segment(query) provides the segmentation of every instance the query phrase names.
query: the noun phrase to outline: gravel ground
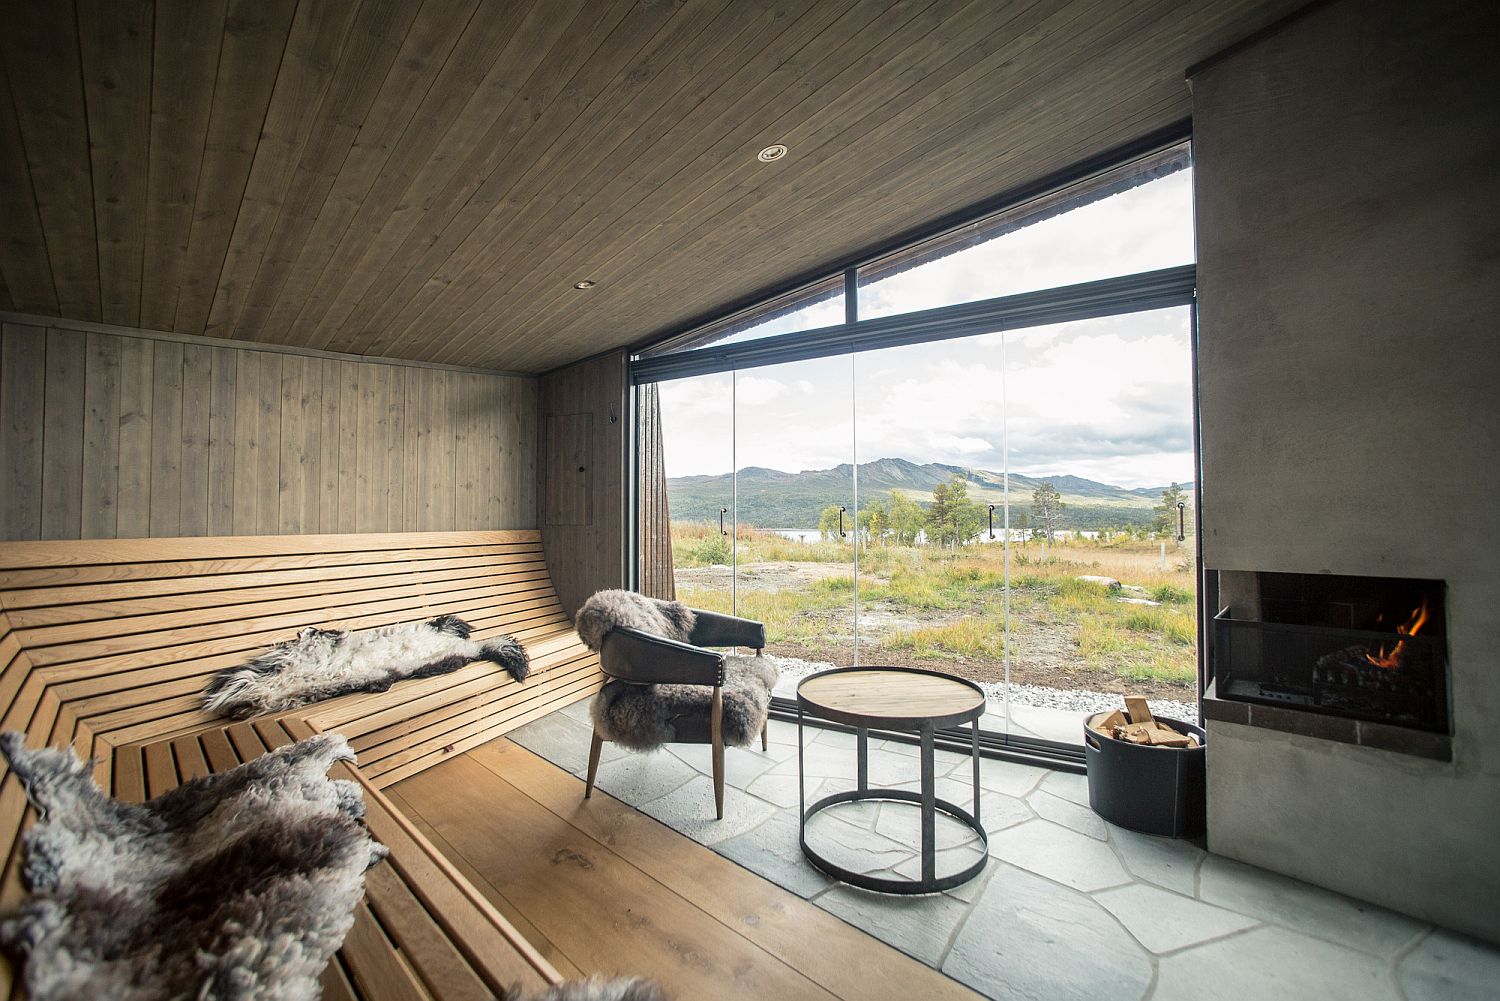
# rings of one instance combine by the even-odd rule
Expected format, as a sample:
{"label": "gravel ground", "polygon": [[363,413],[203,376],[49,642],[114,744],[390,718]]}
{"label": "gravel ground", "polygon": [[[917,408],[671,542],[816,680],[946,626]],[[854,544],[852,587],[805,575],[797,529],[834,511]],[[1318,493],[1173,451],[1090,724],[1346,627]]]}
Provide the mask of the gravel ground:
{"label": "gravel ground", "polygon": [[[1024,684],[1013,684],[1010,689],[1010,700],[1016,704],[1075,712],[1090,713],[1124,708],[1124,696],[1109,693],[1067,690]],[[766,654],[779,669],[783,680],[800,678],[813,673],[834,668],[834,664]],[[1199,715],[1196,704],[1176,700],[1150,699],[1149,704],[1154,714],[1179,720],[1196,721]],[[1005,686],[1001,683],[977,682],[990,700],[1003,701]]]}

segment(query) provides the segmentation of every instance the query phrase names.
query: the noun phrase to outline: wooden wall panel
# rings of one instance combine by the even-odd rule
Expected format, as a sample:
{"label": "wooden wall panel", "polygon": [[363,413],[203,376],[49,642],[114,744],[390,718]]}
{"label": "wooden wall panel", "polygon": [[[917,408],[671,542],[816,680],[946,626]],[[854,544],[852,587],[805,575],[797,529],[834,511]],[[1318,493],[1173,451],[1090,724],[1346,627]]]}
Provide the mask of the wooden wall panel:
{"label": "wooden wall panel", "polygon": [[[613,352],[541,377],[539,419],[550,432],[540,437],[538,462],[544,546],[548,568],[563,606],[572,616],[593,591],[625,585],[626,505],[626,460],[627,364],[624,352]],[[559,455],[550,430],[565,427],[565,451]],[[578,473],[578,455],[584,455],[584,474]],[[574,432],[587,433],[582,442]]]}
{"label": "wooden wall panel", "polygon": [[175,336],[83,325],[4,322],[0,335],[0,540],[509,529],[536,526],[537,379],[225,346]]}

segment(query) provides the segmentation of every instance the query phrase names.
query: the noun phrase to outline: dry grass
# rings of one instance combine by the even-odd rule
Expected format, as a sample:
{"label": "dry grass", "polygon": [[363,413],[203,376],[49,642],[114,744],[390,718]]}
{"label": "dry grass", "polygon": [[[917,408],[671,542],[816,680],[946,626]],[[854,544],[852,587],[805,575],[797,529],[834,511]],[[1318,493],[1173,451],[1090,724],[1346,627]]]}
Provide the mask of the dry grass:
{"label": "dry grass", "polygon": [[[1030,658],[1034,674],[1047,672],[1047,657],[1118,679],[1191,686],[1196,676],[1195,572],[1185,556],[1191,549],[1171,551],[1163,569],[1156,543],[1082,541],[1043,549],[1037,544],[1012,548],[1011,628],[1014,658],[1018,652]],[[1000,676],[1004,625],[1004,576],[1001,546],[975,545],[955,550],[922,547],[876,547],[860,551],[860,594],[861,610],[868,610],[860,643],[926,661],[963,663],[971,676]],[[852,574],[805,581],[779,590],[739,589],[737,613],[766,622],[771,645],[792,644],[813,652],[826,647],[834,660],[852,632]],[[853,564],[850,542],[800,543],[771,533],[740,529],[738,563]],[[674,554],[678,567],[699,567],[729,562],[728,541],[712,524],[674,526]],[[727,589],[684,586],[678,596],[697,607],[730,612]],[[1083,575],[1110,577],[1140,590],[1114,592],[1104,586],[1076,579]],[[1121,597],[1145,597],[1161,604],[1152,606],[1121,601]]]}

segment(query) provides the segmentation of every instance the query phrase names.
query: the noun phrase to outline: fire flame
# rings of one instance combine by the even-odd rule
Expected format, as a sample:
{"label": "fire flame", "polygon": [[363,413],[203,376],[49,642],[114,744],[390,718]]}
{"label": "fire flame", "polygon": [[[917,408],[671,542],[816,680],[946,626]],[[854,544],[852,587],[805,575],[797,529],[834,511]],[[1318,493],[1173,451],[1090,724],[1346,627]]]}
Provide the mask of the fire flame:
{"label": "fire flame", "polygon": [[[1404,639],[1397,642],[1389,652],[1382,646],[1377,654],[1366,652],[1365,657],[1368,662],[1375,666],[1386,669],[1394,669],[1400,667],[1403,651],[1406,643]],[[1404,637],[1414,636],[1429,619],[1428,602],[1424,599],[1422,603],[1411,615],[1406,622],[1397,627],[1397,633]]]}

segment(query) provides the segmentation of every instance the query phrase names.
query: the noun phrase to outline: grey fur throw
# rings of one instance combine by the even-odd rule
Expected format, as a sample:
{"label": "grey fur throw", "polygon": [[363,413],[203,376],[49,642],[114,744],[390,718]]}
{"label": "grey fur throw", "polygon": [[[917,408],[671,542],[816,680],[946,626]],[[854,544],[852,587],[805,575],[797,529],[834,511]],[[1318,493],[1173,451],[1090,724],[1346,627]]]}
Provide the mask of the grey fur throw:
{"label": "grey fur throw", "polygon": [[[711,738],[710,714],[711,688],[700,685],[663,684],[642,685],[613,680],[606,683],[595,698],[590,711],[599,737],[638,750],[651,750],[667,743],[707,743]],[[722,689],[723,742],[729,746],[745,746],[757,739],[767,719],[771,695],[779,675],[773,656],[731,655],[725,657],[725,682]]]}
{"label": "grey fur throw", "polygon": [[0,735],[0,748],[43,818],[23,837],[26,855],[23,877],[32,895],[0,929],[0,941],[25,955],[25,984],[32,1001],[91,998],[137,1001],[166,998],[303,1000],[319,997],[319,976],[353,924],[353,910],[364,893],[364,871],[388,854],[359,821],[365,809],[358,785],[326,776],[333,762],[355,760],[344,738],[325,734],[276,750],[232,770],[196,779],[140,806],[109,799],[93,784],[89,767],[63,749],[25,750],[21,733]]}
{"label": "grey fur throw", "polygon": [[470,640],[471,626],[455,616],[444,615],[425,622],[405,623],[352,632],[307,627],[296,638],[266,651],[245,665],[218,672],[204,693],[204,709],[219,715],[240,718],[283,711],[348,693],[386,691],[397,681],[449,673],[480,659],[498,664],[520,682],[529,674],[529,655],[513,637],[501,636],[482,642]]}
{"label": "grey fur throw", "polygon": [[657,599],[626,590],[604,590],[594,594],[583,605],[576,618],[575,624],[580,637],[590,649],[598,651],[609,631],[619,626],[687,643],[695,622],[695,613],[680,602]]}
{"label": "grey fur throw", "polygon": [[659,985],[647,979],[638,977],[611,979],[596,975],[582,980],[571,981],[551,987],[541,994],[522,995],[517,987],[510,992],[517,1001],[666,1001],[666,997]]}

